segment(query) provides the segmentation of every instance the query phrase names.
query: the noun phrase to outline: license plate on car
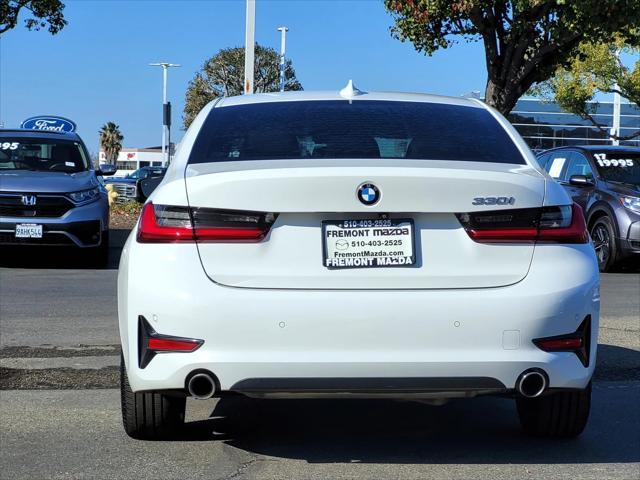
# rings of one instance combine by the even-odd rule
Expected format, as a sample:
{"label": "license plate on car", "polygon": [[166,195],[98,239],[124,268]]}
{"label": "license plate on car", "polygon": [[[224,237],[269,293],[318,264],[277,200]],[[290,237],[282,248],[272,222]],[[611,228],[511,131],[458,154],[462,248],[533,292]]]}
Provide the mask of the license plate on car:
{"label": "license plate on car", "polygon": [[43,229],[42,225],[32,224],[16,224],[15,237],[18,238],[42,238],[43,234]]}
{"label": "license plate on car", "polygon": [[396,267],[410,267],[415,265],[414,236],[414,222],[410,219],[368,219],[360,220],[322,221],[323,249],[323,265],[330,269],[365,268]]}

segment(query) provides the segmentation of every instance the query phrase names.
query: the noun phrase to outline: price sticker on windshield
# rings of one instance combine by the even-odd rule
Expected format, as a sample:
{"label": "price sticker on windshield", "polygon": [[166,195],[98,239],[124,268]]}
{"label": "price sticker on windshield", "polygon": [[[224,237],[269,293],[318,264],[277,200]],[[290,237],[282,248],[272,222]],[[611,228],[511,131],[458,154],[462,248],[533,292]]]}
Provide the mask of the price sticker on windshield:
{"label": "price sticker on windshield", "polygon": [[606,153],[602,153],[598,154],[593,154],[599,166],[604,167],[620,167],[624,168],[629,167],[633,167],[634,163],[633,159],[608,159]]}

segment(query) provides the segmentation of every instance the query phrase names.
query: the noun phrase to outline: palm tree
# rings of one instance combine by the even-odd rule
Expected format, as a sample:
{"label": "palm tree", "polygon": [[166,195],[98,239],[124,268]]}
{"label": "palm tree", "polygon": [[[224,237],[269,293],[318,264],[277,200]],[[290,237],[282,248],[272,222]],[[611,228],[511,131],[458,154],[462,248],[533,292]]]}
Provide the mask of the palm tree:
{"label": "palm tree", "polygon": [[120,131],[119,126],[113,122],[107,122],[101,129],[99,132],[100,141],[100,145],[105,154],[107,162],[114,164],[116,163],[119,153],[122,148],[122,143],[124,138]]}

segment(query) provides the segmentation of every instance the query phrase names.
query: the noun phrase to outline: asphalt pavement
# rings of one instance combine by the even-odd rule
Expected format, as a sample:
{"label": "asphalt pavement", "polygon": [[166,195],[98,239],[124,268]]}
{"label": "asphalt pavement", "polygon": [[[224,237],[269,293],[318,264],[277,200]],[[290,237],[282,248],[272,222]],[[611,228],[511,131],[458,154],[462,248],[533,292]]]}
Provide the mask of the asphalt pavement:
{"label": "asphalt pavement", "polygon": [[[573,441],[548,441],[526,437],[520,431],[512,400],[491,397],[453,401],[439,408],[411,402],[342,400],[305,400],[251,401],[240,399],[188,401],[188,424],[182,437],[172,442],[144,442],[128,439],[121,428],[117,368],[119,353],[115,289],[119,247],[127,232],[118,232],[107,269],[85,269],[83,259],[72,252],[0,252],[0,478],[213,478],[378,478],[547,478],[640,479],[640,273],[603,274],[601,326],[592,416],[584,435]],[[229,411],[237,416],[232,423],[226,419]]]}

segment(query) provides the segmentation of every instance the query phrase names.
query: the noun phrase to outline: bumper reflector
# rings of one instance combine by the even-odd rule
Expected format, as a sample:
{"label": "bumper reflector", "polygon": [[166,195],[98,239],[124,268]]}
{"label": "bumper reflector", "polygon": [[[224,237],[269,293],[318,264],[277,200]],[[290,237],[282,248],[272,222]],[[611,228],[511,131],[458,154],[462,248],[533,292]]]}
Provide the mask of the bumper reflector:
{"label": "bumper reflector", "polygon": [[148,322],[144,316],[139,315],[138,320],[139,320],[138,339],[139,368],[144,369],[155,356],[158,353],[166,353],[177,352],[188,353],[197,350],[204,342],[204,340],[158,334]]}
{"label": "bumper reflector", "polygon": [[582,338],[566,338],[564,339],[543,339],[538,341],[537,346],[542,349],[546,351],[560,350],[568,350],[579,349],[582,345]]}
{"label": "bumper reflector", "polygon": [[537,347],[544,351],[551,352],[560,352],[565,351],[575,353],[581,362],[585,367],[589,366],[591,331],[591,316],[587,315],[576,331],[569,334],[534,339],[533,342]]}
{"label": "bumper reflector", "polygon": [[201,341],[189,339],[190,340],[167,339],[150,337],[148,341],[148,349],[156,351],[163,351],[170,352],[168,351],[183,352],[191,352],[197,349],[202,343]]}

